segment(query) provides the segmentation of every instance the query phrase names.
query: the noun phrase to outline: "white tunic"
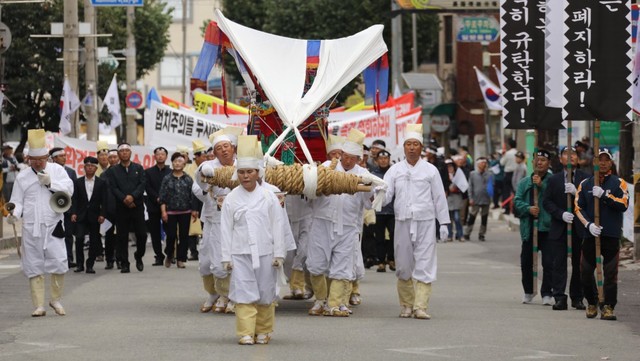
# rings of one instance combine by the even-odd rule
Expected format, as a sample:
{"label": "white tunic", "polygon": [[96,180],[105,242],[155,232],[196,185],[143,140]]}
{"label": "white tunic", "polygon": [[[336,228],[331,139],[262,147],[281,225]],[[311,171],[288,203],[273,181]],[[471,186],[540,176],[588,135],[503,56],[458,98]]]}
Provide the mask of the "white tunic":
{"label": "white tunic", "polygon": [[411,278],[426,283],[435,282],[437,267],[435,223],[436,218],[442,224],[450,224],[447,201],[443,185],[437,168],[421,158],[413,167],[404,160],[391,166],[383,178],[388,186],[386,194],[385,205],[390,203],[395,197],[394,208],[396,222],[395,227],[395,246],[396,274],[399,279],[406,280]]}
{"label": "white tunic", "polygon": [[267,304],[274,301],[276,296],[276,271],[271,265],[272,258],[285,258],[284,226],[285,220],[283,211],[275,194],[258,183],[253,191],[248,193],[241,185],[226,196],[222,209],[221,227],[222,241],[222,262],[232,262],[234,266],[231,276],[230,291],[230,298],[236,303],[254,303]]}
{"label": "white tunic", "polygon": [[48,273],[62,274],[68,271],[64,235],[60,238],[51,235],[57,224],[63,220],[63,214],[54,212],[48,204],[53,192],[62,191],[71,196],[74,191],[74,186],[66,171],[61,165],[47,162],[44,171],[50,175],[51,183],[49,188],[39,184],[37,175],[33,169],[29,167],[19,173],[14,184],[11,201],[16,206],[13,213],[16,217],[22,218],[23,235],[22,254],[22,267],[25,274],[29,278]]}

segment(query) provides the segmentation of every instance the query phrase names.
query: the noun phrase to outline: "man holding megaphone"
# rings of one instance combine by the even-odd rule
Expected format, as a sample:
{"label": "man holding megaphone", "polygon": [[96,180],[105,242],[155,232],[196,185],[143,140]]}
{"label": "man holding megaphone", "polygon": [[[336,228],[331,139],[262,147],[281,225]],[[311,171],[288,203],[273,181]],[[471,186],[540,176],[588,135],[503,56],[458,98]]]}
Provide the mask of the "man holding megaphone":
{"label": "man holding megaphone", "polygon": [[[58,315],[65,315],[65,311],[60,302],[64,284],[64,275],[68,270],[67,255],[63,222],[63,212],[68,209],[70,197],[74,190],[73,183],[64,168],[57,164],[48,162],[49,154],[45,142],[45,131],[41,129],[30,129],[28,133],[29,153],[28,163],[30,167],[20,172],[16,179],[10,202],[15,206],[8,218],[9,224],[15,224],[18,218],[22,218],[22,231],[21,260],[23,272],[29,278],[33,303],[36,308],[32,313],[33,317],[45,316],[45,274],[51,274],[51,299],[49,304]],[[52,198],[56,200],[55,204],[49,203]]]}

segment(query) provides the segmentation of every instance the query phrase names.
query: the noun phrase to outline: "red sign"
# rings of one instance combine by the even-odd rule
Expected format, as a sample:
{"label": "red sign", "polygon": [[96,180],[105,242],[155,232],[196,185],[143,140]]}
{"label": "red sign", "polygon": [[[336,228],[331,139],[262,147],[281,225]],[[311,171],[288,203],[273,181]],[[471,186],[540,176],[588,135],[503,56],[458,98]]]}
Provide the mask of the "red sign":
{"label": "red sign", "polygon": [[132,108],[137,109],[141,107],[143,99],[142,98],[142,94],[138,91],[132,91],[126,96],[125,101],[126,105],[128,108]]}

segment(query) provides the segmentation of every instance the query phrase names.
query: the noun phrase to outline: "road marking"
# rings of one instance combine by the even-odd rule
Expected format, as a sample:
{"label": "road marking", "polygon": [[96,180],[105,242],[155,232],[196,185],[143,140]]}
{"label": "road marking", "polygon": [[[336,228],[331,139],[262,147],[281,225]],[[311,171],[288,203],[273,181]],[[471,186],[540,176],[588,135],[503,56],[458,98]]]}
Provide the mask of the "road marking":
{"label": "road marking", "polygon": [[15,342],[16,346],[17,344],[38,347],[34,349],[12,352],[4,352],[0,354],[0,358],[10,357],[16,355],[47,352],[64,349],[80,348],[80,346],[60,344],[56,344],[40,342]]}
{"label": "road marking", "polygon": [[16,265],[0,265],[0,270],[5,269],[15,269],[20,268],[20,265],[18,264]]}
{"label": "road marking", "polygon": [[[575,358],[579,355],[559,354],[553,353],[546,351],[527,349],[506,347],[486,345],[451,345],[449,346],[428,347],[420,348],[386,349],[389,351],[413,354],[443,358],[459,358],[459,352],[454,355],[445,353],[447,350],[478,349],[486,348],[488,352],[496,352],[487,349],[499,349],[505,357],[506,353],[517,354],[512,356],[512,360],[541,360],[557,358]],[[473,354],[478,354],[478,351],[474,351]]]}

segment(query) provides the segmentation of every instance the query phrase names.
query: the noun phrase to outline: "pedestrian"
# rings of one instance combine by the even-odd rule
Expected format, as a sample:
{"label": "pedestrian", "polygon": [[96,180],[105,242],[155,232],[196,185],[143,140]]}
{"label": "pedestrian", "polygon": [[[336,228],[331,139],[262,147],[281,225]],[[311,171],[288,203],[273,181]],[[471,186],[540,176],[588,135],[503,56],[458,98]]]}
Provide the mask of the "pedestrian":
{"label": "pedestrian", "polygon": [[102,173],[108,169],[110,165],[109,158],[109,147],[106,141],[100,141],[100,140],[96,142],[97,148],[97,157],[99,164],[97,168],[96,175],[98,177],[100,177]]}
{"label": "pedestrian", "polygon": [[[377,272],[386,272],[386,265],[392,271],[396,271],[394,253],[394,238],[395,220],[393,208],[393,202],[382,207],[381,211],[375,213],[376,217],[376,221],[374,225],[374,232],[376,241],[377,255],[376,259],[378,263]],[[371,173],[379,178],[383,178],[390,168],[391,155],[389,151],[383,149],[378,152],[377,157],[378,168]]]}
{"label": "pedestrian", "polygon": [[386,150],[386,142],[381,139],[375,139],[372,143],[370,150],[370,155],[366,163],[366,167],[372,174],[374,170],[379,166],[377,163],[377,157],[380,151]]}
{"label": "pedestrian", "polygon": [[440,224],[440,238],[448,239],[448,226],[450,222],[445,191],[438,168],[420,158],[423,140],[422,124],[409,124],[406,129],[404,146],[405,160],[392,165],[383,178],[388,186],[386,194],[385,205],[393,201],[395,218],[394,253],[396,264],[397,287],[401,309],[400,318],[430,319],[432,317],[427,313],[431,292],[431,285],[436,279],[437,266],[436,245],[436,219]]}
{"label": "pedestrian", "polygon": [[594,155],[592,150],[588,143],[588,138],[584,139],[575,142],[574,146],[578,155],[578,160],[579,166],[583,171],[589,175],[593,175],[594,167],[593,161]]}
{"label": "pedestrian", "polygon": [[481,224],[479,232],[479,241],[485,241],[487,226],[489,208],[491,203],[491,197],[488,192],[488,186],[491,181],[491,173],[488,169],[488,160],[484,157],[479,157],[476,161],[477,170],[471,171],[469,178],[469,201],[470,209],[465,231],[464,238],[466,241],[470,240],[470,236],[473,229],[477,214],[480,212],[481,216]]}
{"label": "pedestrian", "polygon": [[86,235],[89,234],[89,250],[88,257],[86,261],[86,273],[92,274],[96,272],[93,267],[102,247],[100,233],[100,225],[104,222],[106,214],[107,190],[107,183],[102,179],[95,176],[99,163],[97,158],[89,156],[84,158],[83,162],[84,164],[85,176],[80,177],[75,181],[74,192],[70,211],[71,215],[71,221],[74,223],[76,232],[76,254],[77,268],[73,272],[81,272],[85,271],[84,255],[84,240]]}
{"label": "pedestrian", "polygon": [[[533,287],[533,254],[534,250],[533,243],[533,230],[537,222],[538,234],[538,248],[542,255],[542,261],[543,275],[540,293],[542,297],[543,305],[552,306],[553,294],[551,283],[551,273],[553,258],[549,249],[547,238],[551,221],[551,215],[543,208],[543,197],[549,177],[550,153],[545,150],[539,150],[536,154],[534,161],[534,172],[529,176],[524,178],[519,182],[514,200],[514,215],[520,219],[520,230],[522,245],[520,258],[521,262],[522,284],[524,292],[522,303],[531,303],[537,292]],[[537,190],[537,203],[534,202],[534,186]]]}
{"label": "pedestrian", "polygon": [[517,189],[518,184],[522,178],[526,177],[527,173],[527,167],[525,161],[525,156],[523,152],[518,151],[515,156],[516,164],[515,169],[512,176],[512,186],[514,190]]}
{"label": "pedestrian", "polygon": [[497,152],[492,154],[492,157],[489,165],[490,169],[493,174],[493,193],[492,197],[493,201],[493,205],[492,209],[496,209],[499,208],[500,201],[502,193],[504,186],[504,167],[500,165],[500,156]]}
{"label": "pedestrian", "polygon": [[463,194],[460,189],[456,184],[456,175],[464,177],[462,170],[457,167],[453,160],[447,159],[445,163],[448,169],[449,178],[451,182],[447,194],[447,203],[449,211],[449,216],[455,225],[455,230],[451,229],[453,225],[450,222],[449,229],[449,236],[446,241],[451,242],[455,231],[455,238],[459,242],[463,242],[463,230],[460,213],[460,210],[464,203]]}
{"label": "pedestrian", "polygon": [[212,177],[216,169],[233,166],[236,162],[236,148],[238,136],[243,132],[243,128],[228,126],[211,135],[210,140],[214,149],[215,159],[203,162],[198,169],[195,181],[199,188],[192,188],[192,193],[200,193],[196,196],[205,203],[200,217],[204,221],[202,244],[199,251],[199,271],[203,281],[204,288],[207,293],[207,299],[202,305],[200,310],[204,313],[213,310],[214,313],[234,313],[234,302],[229,300],[229,286],[230,278],[227,271],[222,266],[221,207],[226,196],[232,189],[211,186],[203,181],[201,176]]}
{"label": "pedestrian", "polygon": [[[313,202],[313,217],[308,248],[307,266],[311,276],[312,287],[316,298],[313,307],[309,310],[309,314],[315,316],[322,315],[340,317],[349,317],[348,304],[352,288],[351,281],[356,279],[355,264],[356,253],[360,250],[354,247],[359,243],[364,208],[371,208],[370,193],[359,193],[354,195],[346,194],[338,194],[318,197]],[[347,139],[342,146],[342,155],[335,171],[357,174],[369,173],[357,164],[358,160],[362,155],[362,142],[364,138],[364,133],[352,128]],[[328,290],[326,277],[332,279]],[[327,166],[332,162],[328,160],[322,165]]]}
{"label": "pedestrian", "polygon": [[186,163],[183,154],[176,152],[171,156],[172,168],[172,172],[163,178],[158,196],[160,205],[162,221],[166,224],[165,258],[164,263],[165,267],[170,268],[174,255],[174,251],[177,243],[177,268],[183,269],[187,260],[188,246],[188,234],[191,217],[197,219],[198,215],[196,211],[192,209],[192,191],[193,181],[191,177],[183,171]]}
{"label": "pedestrian", "polygon": [[109,167],[101,173],[100,178],[107,182],[106,218],[110,226],[106,230],[104,237],[104,252],[106,264],[105,270],[109,270],[114,268],[114,263],[117,263],[117,269],[121,269],[120,261],[116,261],[115,253],[116,249],[117,237],[115,232],[116,228],[116,200],[111,188],[109,180],[111,171],[119,162],[118,152],[115,148],[108,151],[108,157]]}
{"label": "pedestrian", "polygon": [[262,154],[259,141],[256,136],[239,136],[238,159],[234,176],[241,184],[225,197],[222,207],[221,227],[222,241],[222,263],[225,269],[231,272],[231,279],[229,296],[236,304],[236,331],[240,345],[268,344],[272,335],[275,319],[275,302],[277,298],[277,280],[279,271],[282,267],[285,255],[284,234],[285,219],[279,200],[273,192],[262,187],[259,182],[264,173]]}
{"label": "pedestrian", "polygon": [[147,228],[151,237],[151,241],[155,256],[155,260],[152,266],[163,266],[165,258],[162,247],[162,233],[163,225],[166,228],[161,216],[160,198],[159,197],[160,187],[164,178],[171,173],[171,168],[166,166],[166,161],[168,154],[167,148],[161,146],[154,149],[153,153],[155,161],[155,165],[145,170],[145,175],[146,179],[145,188],[146,195],[144,199],[148,217],[147,224]]}
{"label": "pedestrian", "polygon": [[143,258],[145,253],[147,236],[145,224],[143,196],[146,184],[145,172],[141,165],[131,160],[131,146],[127,143],[120,143],[118,147],[118,155],[120,162],[108,170],[109,186],[116,200],[116,228],[117,232],[116,257],[121,266],[121,273],[130,273],[130,267],[128,248],[129,231],[133,229],[136,240],[136,250],[134,254],[137,270],[142,272],[144,268]]}
{"label": "pedestrian", "polygon": [[[515,156],[518,151],[516,148],[516,141],[513,139],[508,139],[506,143],[507,150],[502,156],[500,160],[500,164],[504,169],[504,186],[502,198],[503,202],[510,197],[516,188],[513,185],[512,181],[515,169],[516,169],[516,161]],[[504,214],[510,214],[511,211],[509,206],[505,204],[505,210]]]}
{"label": "pedestrian", "polygon": [[[596,266],[596,237],[600,237],[601,259],[604,276],[603,285],[604,301],[601,307],[601,319],[608,320],[617,320],[614,310],[617,303],[617,282],[620,241],[622,233],[623,214],[628,206],[628,187],[625,181],[612,173],[613,164],[612,155],[608,148],[600,148],[598,155],[598,160],[600,171],[599,187],[595,185],[593,176],[581,182],[578,188],[575,203],[575,210],[577,217],[588,231],[583,241],[581,268],[581,274],[584,296],[588,303],[586,314],[587,318],[595,318],[598,313],[598,296],[596,292],[594,273]],[[595,197],[599,202],[599,225],[595,224]]]}
{"label": "pedestrian", "polygon": [[45,274],[51,274],[51,299],[49,304],[59,316],[66,314],[61,302],[64,285],[64,275],[68,270],[68,265],[66,247],[64,239],[63,214],[51,209],[50,200],[54,192],[65,192],[70,198],[74,190],[72,181],[63,167],[55,163],[48,163],[49,155],[45,141],[45,131],[41,129],[29,129],[28,133],[29,155],[28,161],[30,168],[17,174],[10,202],[16,206],[8,217],[9,224],[15,224],[18,218],[22,218],[22,227],[21,264],[24,274],[29,278],[32,301],[35,308],[32,317],[46,316],[46,311],[44,307],[45,297]]}
{"label": "pedestrian", "polygon": [[[194,181],[196,174],[197,168],[205,161],[207,160],[207,147],[199,140],[197,139],[192,141],[193,158],[194,162],[185,166],[184,172],[190,176]],[[199,257],[198,245],[200,237],[200,235],[188,235],[189,249],[190,255],[188,258],[189,261],[198,261]],[[193,201],[192,209],[198,213],[195,219],[199,219],[199,214],[202,210],[203,204],[197,197],[192,197],[192,203]]]}
{"label": "pedestrian", "polygon": [[[588,175],[579,169],[575,169],[578,163],[577,155],[575,149],[571,148],[571,161],[569,163],[568,150],[565,146],[561,152],[560,161],[563,166],[563,170],[551,176],[544,194],[543,203],[544,208],[551,216],[551,223],[548,236],[550,249],[553,258],[551,284],[555,301],[553,310],[564,310],[568,308],[566,291],[567,277],[567,231],[570,224],[572,237],[571,250],[571,261],[572,269],[569,288],[569,293],[572,307],[581,310],[586,308],[583,303],[583,292],[580,277],[580,260],[582,252],[582,241],[587,231],[579,220],[575,218],[573,212],[569,212],[567,208],[567,195],[571,196],[572,206],[574,201],[577,187]],[[568,168],[569,164],[573,169],[572,178],[568,179]]]}
{"label": "pedestrian", "polygon": [[[67,257],[69,264],[69,269],[78,266],[74,261],[73,247],[74,241],[75,226],[73,222],[71,222],[71,215],[70,211],[64,213],[65,242],[67,251]],[[49,152],[51,160],[63,167],[74,184],[75,185],[77,178],[75,170],[67,166],[66,165],[66,153],[64,149],[60,147],[54,147]],[[81,244],[82,249],[84,249],[84,241]]]}
{"label": "pedestrian", "polygon": [[[456,167],[461,171],[467,186],[468,187],[468,180],[471,172],[466,161],[466,158],[459,154],[454,154],[451,158]],[[460,221],[462,226],[465,228],[468,217],[469,205],[469,201],[468,188],[462,193],[462,203],[460,207]],[[458,181],[462,182],[462,178]]]}
{"label": "pedestrian", "polygon": [[16,178],[19,171],[20,171],[18,162],[16,158],[13,154],[13,147],[5,143],[2,147],[2,170],[3,182],[2,195],[7,202],[11,197],[12,189]]}

